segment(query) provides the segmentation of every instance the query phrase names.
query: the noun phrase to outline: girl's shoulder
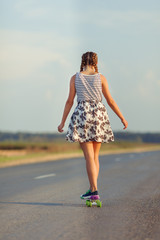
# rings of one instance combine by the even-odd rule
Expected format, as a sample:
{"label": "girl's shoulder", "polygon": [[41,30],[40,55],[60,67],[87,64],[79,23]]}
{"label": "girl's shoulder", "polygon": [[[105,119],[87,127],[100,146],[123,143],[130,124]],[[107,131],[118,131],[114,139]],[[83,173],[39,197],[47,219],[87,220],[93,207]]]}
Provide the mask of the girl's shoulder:
{"label": "girl's shoulder", "polygon": [[102,74],[100,72],[100,78],[102,82],[107,81],[106,77]]}
{"label": "girl's shoulder", "polygon": [[70,80],[70,84],[74,84],[75,83],[76,75],[75,73],[71,78]]}
{"label": "girl's shoulder", "polygon": [[105,78],[105,76],[101,73],[99,73],[99,74],[101,78]]}
{"label": "girl's shoulder", "polygon": [[75,74],[70,78],[73,79],[75,80],[77,73]]}

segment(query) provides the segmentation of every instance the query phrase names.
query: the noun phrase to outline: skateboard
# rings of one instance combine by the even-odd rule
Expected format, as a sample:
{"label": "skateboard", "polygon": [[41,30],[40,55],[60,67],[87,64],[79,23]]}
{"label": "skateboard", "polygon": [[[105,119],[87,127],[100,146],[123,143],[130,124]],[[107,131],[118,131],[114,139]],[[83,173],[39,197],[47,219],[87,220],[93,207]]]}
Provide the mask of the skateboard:
{"label": "skateboard", "polygon": [[99,196],[91,196],[89,200],[88,198],[86,201],[86,205],[89,207],[91,207],[95,205],[96,206],[101,208],[102,206],[102,202],[100,200]]}

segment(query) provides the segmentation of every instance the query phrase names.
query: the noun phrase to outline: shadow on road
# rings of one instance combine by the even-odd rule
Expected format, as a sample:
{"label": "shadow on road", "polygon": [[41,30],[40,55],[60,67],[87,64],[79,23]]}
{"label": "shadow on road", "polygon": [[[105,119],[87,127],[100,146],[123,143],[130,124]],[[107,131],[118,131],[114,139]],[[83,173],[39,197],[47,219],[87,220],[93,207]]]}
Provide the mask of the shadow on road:
{"label": "shadow on road", "polygon": [[23,205],[34,205],[38,206],[36,205],[45,206],[62,206],[66,207],[64,206],[71,207],[83,207],[86,205],[80,204],[64,203],[51,203],[35,202],[2,202],[1,200],[0,204],[8,204]]}

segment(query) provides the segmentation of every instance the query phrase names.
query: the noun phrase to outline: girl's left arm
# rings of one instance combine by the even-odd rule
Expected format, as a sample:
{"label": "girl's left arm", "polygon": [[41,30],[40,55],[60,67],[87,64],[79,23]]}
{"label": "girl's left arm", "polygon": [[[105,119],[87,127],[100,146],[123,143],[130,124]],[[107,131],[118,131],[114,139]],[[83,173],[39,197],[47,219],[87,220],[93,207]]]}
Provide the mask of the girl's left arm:
{"label": "girl's left arm", "polygon": [[60,125],[58,126],[58,130],[59,132],[63,132],[63,128],[65,124],[65,122],[70,111],[73,105],[76,92],[75,87],[75,79],[76,75],[72,76],[72,77],[70,81],[70,86],[69,95],[67,100],[65,106],[62,118]]}

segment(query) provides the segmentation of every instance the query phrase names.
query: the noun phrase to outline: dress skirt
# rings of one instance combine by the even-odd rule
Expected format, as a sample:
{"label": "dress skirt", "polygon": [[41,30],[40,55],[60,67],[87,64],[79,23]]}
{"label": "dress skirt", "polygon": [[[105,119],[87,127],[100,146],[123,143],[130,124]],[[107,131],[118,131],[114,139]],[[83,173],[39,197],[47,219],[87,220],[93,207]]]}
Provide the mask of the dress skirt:
{"label": "dress skirt", "polygon": [[80,101],[72,114],[68,129],[66,136],[66,140],[70,142],[87,142],[94,141],[98,142],[107,143],[114,141],[114,137],[113,132],[111,128],[109,119],[107,111],[103,103],[102,102],[90,101],[86,100],[84,101]]}

